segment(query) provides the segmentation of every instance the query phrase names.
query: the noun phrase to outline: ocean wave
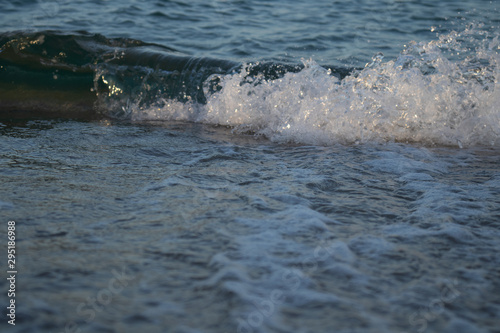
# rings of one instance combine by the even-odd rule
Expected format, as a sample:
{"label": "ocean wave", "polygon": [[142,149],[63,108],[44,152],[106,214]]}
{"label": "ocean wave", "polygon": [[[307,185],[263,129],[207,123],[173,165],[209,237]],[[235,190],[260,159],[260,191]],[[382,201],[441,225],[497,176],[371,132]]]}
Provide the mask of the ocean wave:
{"label": "ocean wave", "polygon": [[319,144],[383,142],[409,142],[430,145],[472,146],[477,145],[498,146],[500,142],[500,94],[498,90],[500,44],[497,36],[490,36],[478,27],[470,26],[463,31],[443,34],[431,42],[410,42],[396,59],[387,60],[379,53],[362,70],[321,66],[311,59],[303,60],[301,64],[251,63],[243,64],[217,59],[191,57],[164,46],[128,39],[108,39],[103,36],[84,33],[66,34],[51,32],[2,34],[0,40],[0,114],[11,116],[17,113],[30,112],[35,115],[78,117],[107,117],[135,121],[183,121],[228,126],[236,133],[250,133],[263,136],[278,142],[292,142],[304,144]]}
{"label": "ocean wave", "polygon": [[377,54],[369,64],[341,80],[330,71],[311,60],[303,60],[304,68],[297,72],[288,72],[280,78],[270,79],[264,77],[247,75],[253,65],[249,65],[236,74],[214,75],[209,80],[217,80],[217,89],[205,89],[207,101],[202,107],[189,103],[179,105],[172,101],[165,100],[151,108],[136,109],[132,112],[134,120],[157,119],[171,119],[186,120],[233,127],[236,133],[255,133],[279,142],[294,142],[304,144],[363,143],[372,142],[405,142],[463,147],[476,145],[497,146],[500,142],[500,94],[498,90],[499,67],[500,61],[498,37],[492,37],[472,26],[460,33],[453,31],[430,42],[411,42],[396,59],[385,61],[382,54]]}

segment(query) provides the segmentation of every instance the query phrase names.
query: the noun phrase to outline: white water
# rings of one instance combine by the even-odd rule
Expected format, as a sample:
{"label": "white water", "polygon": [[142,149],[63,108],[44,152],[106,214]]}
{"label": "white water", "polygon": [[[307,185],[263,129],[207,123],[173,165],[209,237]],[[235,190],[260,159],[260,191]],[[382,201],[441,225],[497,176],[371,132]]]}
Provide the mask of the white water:
{"label": "white water", "polygon": [[231,126],[236,133],[250,132],[267,137],[274,141],[329,145],[335,143],[396,142],[416,142],[429,145],[474,146],[478,145],[495,146],[500,145],[500,95],[498,84],[500,61],[498,37],[493,37],[475,27],[470,27],[459,33],[454,31],[429,42],[411,42],[396,59],[386,61],[380,53],[365,68],[340,81],[313,60],[303,60],[305,68],[297,73],[286,73],[281,79],[267,80],[261,77],[249,79],[245,69],[239,73],[220,77],[221,90],[211,95],[206,91],[207,105],[162,100],[160,104],[146,109],[132,108],[132,118],[137,121],[150,120],[179,120]]}

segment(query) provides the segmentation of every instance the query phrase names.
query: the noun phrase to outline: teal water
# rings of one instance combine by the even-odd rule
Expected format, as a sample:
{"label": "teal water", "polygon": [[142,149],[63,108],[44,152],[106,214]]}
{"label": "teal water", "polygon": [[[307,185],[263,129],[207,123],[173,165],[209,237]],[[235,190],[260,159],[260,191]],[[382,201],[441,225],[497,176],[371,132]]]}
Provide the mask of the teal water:
{"label": "teal water", "polygon": [[[0,324],[4,332],[499,332],[500,313],[500,230],[500,123],[498,5],[495,1],[440,1],[267,2],[253,1],[70,1],[0,1],[0,214],[5,231],[9,220],[16,220],[16,326],[7,323],[6,310]],[[0,303],[7,305],[8,280],[2,278]],[[1,248],[7,249],[7,237],[0,237]]]}

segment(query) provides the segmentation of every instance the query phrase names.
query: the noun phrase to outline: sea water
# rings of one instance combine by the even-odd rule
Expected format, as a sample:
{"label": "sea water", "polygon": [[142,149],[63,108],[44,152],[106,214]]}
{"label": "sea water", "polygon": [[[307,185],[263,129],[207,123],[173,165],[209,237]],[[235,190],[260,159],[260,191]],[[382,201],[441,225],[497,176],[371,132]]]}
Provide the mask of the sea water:
{"label": "sea water", "polygon": [[[5,233],[0,242],[7,249],[7,221],[16,221],[16,325],[10,325],[4,309],[1,332],[500,332],[500,166],[499,19],[496,1],[355,1],[351,2],[247,1],[51,1],[0,1],[0,207]],[[1,279],[1,305],[7,307],[8,279]]]}

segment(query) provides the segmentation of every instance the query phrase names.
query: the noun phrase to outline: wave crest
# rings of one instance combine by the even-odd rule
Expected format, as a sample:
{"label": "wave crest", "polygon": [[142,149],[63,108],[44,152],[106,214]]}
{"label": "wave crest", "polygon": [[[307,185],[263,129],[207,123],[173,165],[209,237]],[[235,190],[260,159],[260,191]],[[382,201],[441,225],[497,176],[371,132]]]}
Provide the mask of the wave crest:
{"label": "wave crest", "polygon": [[244,66],[240,73],[216,76],[218,88],[206,92],[207,102],[193,113],[193,105],[184,106],[191,109],[192,117],[180,118],[160,108],[152,115],[146,109],[136,119],[186,119],[205,123],[232,126],[237,133],[250,132],[265,136],[275,141],[314,144],[383,142],[417,142],[429,145],[471,146],[476,145],[500,145],[500,93],[498,89],[499,67],[499,37],[491,37],[474,27],[460,33],[453,31],[430,42],[413,42],[403,50],[397,59],[385,61],[380,53],[364,68],[341,80],[311,60],[304,61],[304,67],[298,72],[287,72],[281,78],[269,79],[261,76],[249,77],[252,65]]}

